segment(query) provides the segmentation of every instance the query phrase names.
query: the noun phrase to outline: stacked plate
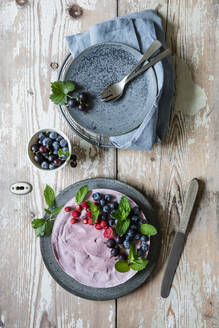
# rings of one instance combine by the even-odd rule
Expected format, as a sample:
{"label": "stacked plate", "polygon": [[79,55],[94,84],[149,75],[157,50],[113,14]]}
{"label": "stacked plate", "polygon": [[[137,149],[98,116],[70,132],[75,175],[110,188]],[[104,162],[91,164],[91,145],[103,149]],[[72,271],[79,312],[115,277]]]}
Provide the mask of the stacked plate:
{"label": "stacked plate", "polygon": [[137,128],[150,114],[157,96],[157,80],[155,72],[152,67],[128,84],[123,96],[118,101],[103,103],[99,96],[100,92],[107,86],[114,82],[120,81],[133,67],[141,59],[142,54],[135,49],[124,44],[108,42],[110,43],[100,43],[86,49],[74,58],[69,54],[65,59],[61,67],[58,78],[63,81],[68,80],[72,80],[82,89],[87,91],[91,96],[91,105],[89,111],[85,114],[75,109],[69,109],[65,106],[60,106],[61,111],[71,128],[81,137],[90,143],[98,146],[107,147],[114,147],[111,141],[111,136],[119,136],[129,132]]}

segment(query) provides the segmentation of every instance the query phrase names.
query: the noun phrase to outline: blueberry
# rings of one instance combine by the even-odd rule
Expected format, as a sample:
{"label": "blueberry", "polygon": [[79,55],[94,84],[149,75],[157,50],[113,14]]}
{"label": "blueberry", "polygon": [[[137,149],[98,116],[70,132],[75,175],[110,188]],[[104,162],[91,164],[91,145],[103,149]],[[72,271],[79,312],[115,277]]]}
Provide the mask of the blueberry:
{"label": "blueberry", "polygon": [[60,141],[60,143],[61,147],[65,147],[68,143],[67,144],[67,140],[63,139]]}
{"label": "blueberry", "polygon": [[118,209],[118,205],[120,205],[115,201],[113,202],[114,206],[114,209]]}
{"label": "blueberry", "polygon": [[53,164],[49,164],[49,169],[52,170],[55,168]]}
{"label": "blueberry", "polygon": [[55,156],[51,155],[49,155],[48,158],[49,162],[52,162],[55,158]]}
{"label": "blueberry", "polygon": [[117,235],[115,239],[116,243],[118,244],[122,244],[124,240],[125,239],[121,236]]}
{"label": "blueberry", "polygon": [[148,249],[148,244],[145,243],[141,245],[142,252],[143,250],[145,253]]}
{"label": "blueberry", "polygon": [[58,135],[56,132],[50,132],[49,137],[51,139],[56,139]]}
{"label": "blueberry", "polygon": [[141,224],[145,224],[146,222],[144,219],[140,218],[139,221],[140,226]]}
{"label": "blueberry", "polygon": [[44,160],[42,155],[41,154],[38,154],[34,155],[34,161],[38,163],[40,163]]}
{"label": "blueberry", "polygon": [[105,213],[109,213],[110,211],[110,207],[108,205],[104,205],[106,206],[103,206],[103,212]]}
{"label": "blueberry", "polygon": [[140,257],[144,255],[144,251],[140,248],[138,250],[137,248],[137,253]]}
{"label": "blueberry", "polygon": [[42,132],[40,132],[38,136],[39,139],[42,140],[45,138],[45,134]]}
{"label": "blueberry", "polygon": [[57,142],[59,142],[64,138],[62,136],[58,135],[58,137],[56,139]]}
{"label": "blueberry", "polygon": [[70,158],[71,160],[76,161],[77,160],[77,156],[74,154],[72,154]]}
{"label": "blueberry", "polygon": [[131,221],[137,223],[139,221],[139,217],[137,216],[132,216],[131,219]]}
{"label": "blueberry", "polygon": [[72,168],[76,168],[77,166],[77,162],[75,161],[70,161],[70,165]]}
{"label": "blueberry", "polygon": [[44,152],[46,153],[42,153],[42,156],[48,159],[49,155],[48,152]]}
{"label": "blueberry", "polygon": [[115,210],[118,209],[118,203],[117,202],[113,202],[108,204],[109,205],[111,209]]}
{"label": "blueberry", "polygon": [[44,169],[48,169],[49,165],[46,161],[44,161],[41,163],[41,167]]}
{"label": "blueberry", "polygon": [[68,147],[63,147],[62,150],[66,152],[67,151],[69,151]]}
{"label": "blueberry", "polygon": [[141,238],[140,238],[142,242],[147,242],[149,240],[148,236],[144,235],[142,235]]}
{"label": "blueberry", "polygon": [[118,220],[115,220],[115,224],[117,224]]}
{"label": "blueberry", "polygon": [[33,144],[31,147],[32,152],[37,152],[39,149],[39,145],[37,144]]}
{"label": "blueberry", "polygon": [[59,143],[56,141],[55,140],[52,144],[53,148],[56,150],[58,150],[60,147]]}
{"label": "blueberry", "polygon": [[138,216],[140,213],[140,208],[137,206],[133,208],[132,211],[134,215]]}
{"label": "blueberry", "polygon": [[60,158],[66,160],[67,158],[68,157],[64,154],[63,154],[59,157],[62,157]]}
{"label": "blueberry", "polygon": [[111,249],[111,256],[115,256],[114,257],[118,255],[119,255],[119,247],[114,247],[116,248]]}
{"label": "blueberry", "polygon": [[125,240],[127,241],[131,241],[132,237],[128,235],[125,235]]}
{"label": "blueberry", "polygon": [[62,163],[60,159],[55,159],[53,163],[55,167],[59,167],[61,164]]}
{"label": "blueberry", "polygon": [[137,233],[134,238],[136,239],[134,240],[140,240],[141,236],[139,233]]}
{"label": "blueberry", "polygon": [[132,237],[130,238],[134,237],[135,234],[134,231],[130,229],[130,230],[127,231],[127,236]]}
{"label": "blueberry", "polygon": [[76,106],[78,102],[77,101],[75,98],[71,99],[72,98],[68,98],[68,107],[72,108]]}
{"label": "blueberry", "polygon": [[52,142],[53,141],[49,138],[48,137],[44,138],[42,142],[43,146],[49,146]]}
{"label": "blueberry", "polygon": [[130,229],[134,231],[138,230],[137,229],[137,226],[133,224],[133,225],[130,226]]}
{"label": "blueberry", "polygon": [[127,260],[127,254],[123,253],[119,255],[119,260]]}
{"label": "blueberry", "polygon": [[125,240],[123,243],[123,245],[125,249],[129,249],[131,244],[130,243],[128,240]]}
{"label": "blueberry", "polygon": [[111,227],[114,226],[115,222],[113,219],[109,219],[108,221],[108,225]]}
{"label": "blueberry", "polygon": [[108,239],[106,243],[106,246],[109,248],[114,248],[116,245],[116,241],[113,239]]}
{"label": "blueberry", "polygon": [[104,198],[106,202],[110,202],[111,200],[111,195],[110,194],[106,194],[105,196],[104,194]]}
{"label": "blueberry", "polygon": [[105,200],[104,199],[100,199],[99,203],[100,203],[101,206],[104,206],[105,204]]}
{"label": "blueberry", "polygon": [[92,196],[95,201],[99,201],[101,197],[100,193],[97,192],[92,195]]}
{"label": "blueberry", "polygon": [[53,152],[54,155],[58,155],[58,149],[55,149]]}
{"label": "blueberry", "polygon": [[106,221],[108,216],[107,213],[102,213],[101,218],[102,220]]}

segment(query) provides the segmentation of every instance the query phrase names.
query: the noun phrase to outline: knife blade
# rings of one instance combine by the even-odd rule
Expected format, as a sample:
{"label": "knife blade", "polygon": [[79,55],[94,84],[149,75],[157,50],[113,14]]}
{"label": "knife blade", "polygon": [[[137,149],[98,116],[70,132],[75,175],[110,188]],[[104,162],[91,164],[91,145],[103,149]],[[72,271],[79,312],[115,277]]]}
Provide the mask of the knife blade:
{"label": "knife blade", "polygon": [[171,249],[169,257],[168,257],[164,275],[161,287],[161,296],[166,299],[169,295],[173,280],[177,267],[179,261],[183,250],[186,238],[186,232],[190,217],[194,206],[198,191],[199,186],[197,179],[193,179],[189,184],[188,190],[187,190],[185,198],[185,202],[181,218],[179,227],[174,238],[173,245]]}

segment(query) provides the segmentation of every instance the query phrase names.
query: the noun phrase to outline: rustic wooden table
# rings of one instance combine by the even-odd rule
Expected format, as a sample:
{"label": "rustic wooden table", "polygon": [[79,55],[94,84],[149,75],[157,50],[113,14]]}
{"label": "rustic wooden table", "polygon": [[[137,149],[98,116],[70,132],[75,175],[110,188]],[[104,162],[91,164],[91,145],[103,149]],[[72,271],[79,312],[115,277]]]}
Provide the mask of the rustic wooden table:
{"label": "rustic wooden table", "polygon": [[[124,328],[175,327],[184,328],[219,327],[219,258],[218,219],[219,199],[218,195],[219,175],[217,170],[219,149],[219,117],[217,110],[219,74],[218,48],[218,0],[160,0],[158,4],[157,0],[77,0],[78,4],[83,8],[83,16],[76,20],[69,16],[68,7],[72,5],[71,0],[29,0],[25,6],[18,6],[15,0],[5,0],[0,2],[1,75],[0,83],[1,97],[1,226],[0,233],[1,255],[0,290],[0,327],[25,327],[89,328],[115,327]],[[176,97],[167,135],[162,145],[156,145],[151,152],[101,149],[94,147],[77,137],[69,128],[59,112],[58,108],[49,101],[50,82],[57,79],[57,71],[51,68],[51,63],[61,63],[67,52],[64,36],[85,31],[91,25],[119,15],[146,9],[157,9],[163,20],[168,46],[172,49],[176,80]],[[148,283],[132,294],[117,300],[102,302],[87,301],[71,295],[54,282],[44,266],[38,242],[31,227],[31,217],[42,215],[43,203],[42,192],[47,182],[58,192],[69,185],[84,178],[99,176],[115,178],[127,182],[143,191],[157,210],[163,233],[162,249],[158,267]],[[29,138],[38,128],[56,127],[64,131],[71,139],[80,162],[76,169],[66,168],[57,173],[38,172],[29,164],[26,154],[26,146]],[[175,229],[179,224],[186,185],[192,177],[200,178],[202,190],[193,225],[176,274],[170,296],[165,300],[160,298],[160,288],[165,263],[173,238]],[[9,184],[23,180],[33,184],[33,192],[25,196],[10,195]]]}

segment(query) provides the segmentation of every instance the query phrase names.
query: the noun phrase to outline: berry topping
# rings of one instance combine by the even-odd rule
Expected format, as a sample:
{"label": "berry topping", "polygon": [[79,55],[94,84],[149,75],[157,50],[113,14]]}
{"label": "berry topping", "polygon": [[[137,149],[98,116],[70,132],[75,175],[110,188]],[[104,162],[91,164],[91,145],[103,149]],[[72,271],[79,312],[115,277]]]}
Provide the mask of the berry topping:
{"label": "berry topping", "polygon": [[114,239],[108,239],[106,243],[106,246],[109,248],[114,248],[116,245],[116,243]]}
{"label": "berry topping", "polygon": [[64,208],[65,212],[71,212],[72,210],[72,208],[68,206]]}
{"label": "berry topping", "polygon": [[77,219],[76,218],[72,218],[71,221],[72,225],[73,224],[77,223]]}
{"label": "berry topping", "polygon": [[107,222],[103,220],[103,222],[102,220],[100,224],[103,229],[107,227],[108,226]]}
{"label": "berry topping", "polygon": [[112,228],[110,227],[108,227],[104,232],[104,237],[110,239],[110,238],[114,238],[114,232]]}
{"label": "berry topping", "polygon": [[78,211],[73,211],[72,213],[72,217],[77,218],[81,215],[80,214]]}
{"label": "berry topping", "polygon": [[87,202],[85,201],[86,202],[82,202],[81,207],[85,209],[89,209],[87,208],[89,207]]}

